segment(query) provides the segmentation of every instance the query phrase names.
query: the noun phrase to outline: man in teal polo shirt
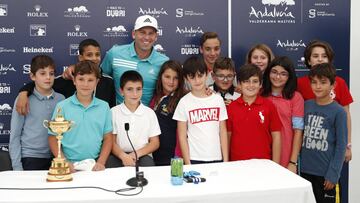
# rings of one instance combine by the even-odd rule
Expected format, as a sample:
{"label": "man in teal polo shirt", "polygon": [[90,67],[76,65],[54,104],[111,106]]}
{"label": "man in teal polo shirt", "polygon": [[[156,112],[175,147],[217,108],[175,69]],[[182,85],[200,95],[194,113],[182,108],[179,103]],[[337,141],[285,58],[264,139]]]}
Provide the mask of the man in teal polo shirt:
{"label": "man in teal polo shirt", "polygon": [[166,56],[156,51],[153,46],[157,39],[158,33],[157,35],[158,25],[157,20],[153,17],[148,15],[144,15],[138,17],[135,23],[133,32],[131,33],[134,40],[132,43],[124,45],[114,45],[106,54],[101,66],[103,72],[112,76],[114,80],[116,92],[116,98],[118,104],[123,102],[123,98],[120,93],[120,78],[123,73],[129,70],[135,70],[139,72],[144,79],[143,94],[141,99],[142,103],[148,106],[153,95],[160,68],[163,63],[170,59]]}

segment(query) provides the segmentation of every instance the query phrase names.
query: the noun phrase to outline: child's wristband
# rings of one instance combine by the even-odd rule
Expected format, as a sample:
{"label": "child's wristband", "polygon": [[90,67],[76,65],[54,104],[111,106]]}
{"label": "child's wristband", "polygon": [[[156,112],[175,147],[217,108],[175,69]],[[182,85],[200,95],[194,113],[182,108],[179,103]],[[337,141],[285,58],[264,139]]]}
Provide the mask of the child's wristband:
{"label": "child's wristband", "polygon": [[297,166],[299,164],[296,162],[294,162],[290,160],[289,163],[294,165]]}

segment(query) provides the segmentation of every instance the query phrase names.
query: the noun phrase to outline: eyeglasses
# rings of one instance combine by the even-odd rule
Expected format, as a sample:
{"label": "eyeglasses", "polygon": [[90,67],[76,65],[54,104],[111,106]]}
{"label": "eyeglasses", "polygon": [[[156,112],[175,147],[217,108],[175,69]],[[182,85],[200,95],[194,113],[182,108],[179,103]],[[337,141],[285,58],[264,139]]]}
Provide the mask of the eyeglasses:
{"label": "eyeglasses", "polygon": [[229,75],[224,76],[226,75],[216,75],[215,73],[215,77],[219,80],[223,80],[223,81],[227,80],[228,81],[233,80],[235,76],[231,74]]}
{"label": "eyeglasses", "polygon": [[278,76],[284,78],[288,77],[289,75],[289,73],[284,71],[282,72],[277,72],[276,70],[272,70],[271,69],[270,74],[274,76]]}

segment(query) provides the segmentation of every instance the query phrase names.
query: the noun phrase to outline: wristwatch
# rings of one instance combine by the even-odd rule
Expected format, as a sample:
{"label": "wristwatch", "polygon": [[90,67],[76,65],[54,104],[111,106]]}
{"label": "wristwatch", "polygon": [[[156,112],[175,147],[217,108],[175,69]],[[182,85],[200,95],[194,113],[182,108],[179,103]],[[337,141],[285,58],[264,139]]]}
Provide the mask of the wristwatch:
{"label": "wristwatch", "polygon": [[352,144],[350,143],[348,143],[346,147],[348,148],[346,149],[351,149],[352,148]]}
{"label": "wristwatch", "polygon": [[297,166],[299,164],[296,162],[294,162],[290,160],[289,163],[294,165]]}

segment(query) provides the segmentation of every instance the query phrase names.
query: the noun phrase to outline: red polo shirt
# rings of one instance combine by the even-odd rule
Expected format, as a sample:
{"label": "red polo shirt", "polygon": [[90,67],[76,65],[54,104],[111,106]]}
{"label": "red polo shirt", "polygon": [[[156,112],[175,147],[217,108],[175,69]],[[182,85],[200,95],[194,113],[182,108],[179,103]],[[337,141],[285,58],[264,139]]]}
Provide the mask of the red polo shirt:
{"label": "red polo shirt", "polygon": [[[340,77],[336,76],[335,81],[335,85],[334,92],[335,94],[333,99],[343,106],[347,106],[353,102],[353,99],[350,93],[347,85],[344,80]],[[315,98],[315,96],[311,88],[310,80],[307,75],[302,77],[298,78],[298,82],[297,87],[298,91],[300,92],[304,99],[304,101]]]}
{"label": "red polo shirt", "polygon": [[256,158],[263,159],[272,159],[272,137],[271,132],[280,131],[282,126],[276,109],[272,102],[258,95],[256,99],[250,106],[240,97],[229,105],[228,111],[227,130],[232,133],[230,141],[230,160],[244,160]]}

